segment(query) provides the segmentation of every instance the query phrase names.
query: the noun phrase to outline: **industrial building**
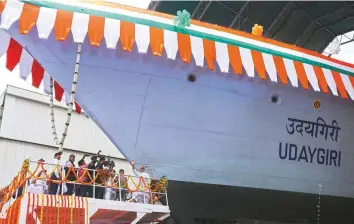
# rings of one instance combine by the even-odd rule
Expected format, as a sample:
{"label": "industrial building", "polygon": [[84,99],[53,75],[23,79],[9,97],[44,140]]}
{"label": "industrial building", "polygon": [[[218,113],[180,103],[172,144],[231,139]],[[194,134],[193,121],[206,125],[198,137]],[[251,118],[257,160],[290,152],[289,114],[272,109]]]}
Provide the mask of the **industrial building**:
{"label": "industrial building", "polygon": [[[37,160],[42,158],[50,164],[53,160],[53,154],[58,150],[53,139],[51,128],[49,109],[49,96],[12,86],[8,86],[0,98],[0,103],[1,107],[0,114],[0,144],[1,154],[0,181],[0,189],[8,184],[20,169],[22,164],[25,159]],[[115,162],[117,169],[123,168],[128,174],[132,174],[131,167],[124,157],[100,129],[96,126],[92,120],[83,114],[78,114],[73,112],[67,138],[64,145],[64,152],[62,158],[62,162],[66,162],[70,154],[76,154],[76,162],[85,154],[96,154],[98,150],[102,150],[102,154],[111,157]],[[56,102],[54,111],[58,135],[62,133],[64,126],[67,108],[65,102]]]}

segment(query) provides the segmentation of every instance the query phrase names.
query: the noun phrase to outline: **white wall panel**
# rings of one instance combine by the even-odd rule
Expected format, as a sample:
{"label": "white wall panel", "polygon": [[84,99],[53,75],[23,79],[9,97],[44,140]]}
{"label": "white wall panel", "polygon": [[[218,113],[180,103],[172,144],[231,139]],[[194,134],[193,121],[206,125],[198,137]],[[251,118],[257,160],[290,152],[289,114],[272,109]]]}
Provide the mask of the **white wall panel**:
{"label": "white wall panel", "polygon": [[[44,95],[9,86],[4,111],[2,126],[0,132],[0,136],[7,138],[51,146],[55,146],[52,134],[49,112],[49,97]],[[64,148],[72,149],[76,151],[95,153],[101,148],[103,154],[118,158],[125,158],[113,144],[91,119],[73,112],[72,119],[69,128],[68,134],[64,144]],[[65,104],[61,104],[55,109],[56,123],[58,136],[60,139],[66,120],[66,108],[62,107]]]}
{"label": "white wall panel", "polygon": [[[23,161],[28,158],[32,160],[37,160],[41,158],[45,159],[47,163],[52,163],[54,153],[56,152],[56,148],[52,147],[22,142],[4,139],[0,138],[0,151],[1,155],[0,160],[0,188],[2,188],[10,183],[14,176],[20,171]],[[124,169],[127,174],[132,174],[131,166],[128,162],[120,159],[114,159],[116,166],[116,170]],[[84,153],[80,152],[75,152],[65,150],[62,157],[62,162],[66,162],[70,154],[72,153],[76,155],[76,162],[81,159]],[[90,158],[86,158],[86,162],[88,162]],[[32,172],[34,168],[32,163]],[[77,166],[77,163],[74,164]]]}

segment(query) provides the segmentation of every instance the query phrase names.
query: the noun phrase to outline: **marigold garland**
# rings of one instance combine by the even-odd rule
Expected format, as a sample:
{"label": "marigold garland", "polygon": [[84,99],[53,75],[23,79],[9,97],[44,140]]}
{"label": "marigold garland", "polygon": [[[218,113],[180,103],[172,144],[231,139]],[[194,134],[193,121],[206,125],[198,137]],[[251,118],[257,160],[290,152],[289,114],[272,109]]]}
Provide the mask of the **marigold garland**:
{"label": "marigold garland", "polygon": [[41,203],[40,218],[40,223],[43,224],[43,220],[44,208],[44,194],[42,194],[41,197]]}
{"label": "marigold garland", "polygon": [[28,214],[30,213],[30,197],[28,197],[27,208],[26,218],[26,222],[30,221],[28,220],[29,218]]}
{"label": "marigold garland", "polygon": [[73,203],[74,197],[72,194],[70,197],[70,224],[74,223],[73,222]]}
{"label": "marigold garland", "polygon": [[255,24],[252,29],[252,34],[258,36],[262,36],[263,32],[263,26],[261,26],[257,24]]}
{"label": "marigold garland", "polygon": [[[98,184],[98,186],[104,186],[110,188],[119,188],[119,179],[112,175],[106,175],[105,178],[102,178],[102,174],[106,174],[108,172],[105,170],[97,170],[94,177],[91,176],[89,170],[86,169],[81,176],[77,175],[73,167],[69,167],[69,172],[60,180],[53,180],[49,177],[56,171],[62,173],[60,168],[57,164],[54,168],[49,174],[45,170],[43,162],[38,162],[37,166],[33,172],[29,168],[29,160],[25,160],[22,165],[21,170],[14,178],[10,184],[4,188],[0,190],[0,211],[1,213],[4,204],[7,203],[20,187],[26,188],[26,183],[29,179],[42,180],[46,180],[53,183],[60,184],[64,182],[73,183],[79,183],[85,185],[89,185],[95,183],[98,178],[101,178],[103,184]],[[122,186],[131,192],[144,191],[148,191],[161,193],[166,191],[167,185],[167,178],[164,176],[158,181],[154,184],[151,184],[152,180],[151,177],[147,182],[143,177],[139,177],[138,183],[133,179],[137,179],[137,177],[127,176],[127,182]],[[71,181],[67,180],[67,179],[71,172],[77,178],[77,181]],[[44,173],[44,177],[36,177],[36,173],[40,170]],[[86,174],[90,181],[86,182],[81,181]],[[131,189],[129,185],[128,186],[128,181],[134,184],[135,189]],[[58,218],[58,224],[59,222],[59,216]],[[25,192],[25,189],[22,190]]]}
{"label": "marigold garland", "polygon": [[54,195],[58,198],[57,203],[57,224],[60,224],[60,215],[61,201],[61,196],[59,195]]}
{"label": "marigold garland", "polygon": [[15,204],[12,204],[6,211],[7,216],[6,219],[7,221],[8,219],[11,223],[12,219],[13,215],[12,215],[14,208]]}
{"label": "marigold garland", "polygon": [[19,221],[21,209],[21,205],[22,197],[19,197],[19,198],[15,200],[13,204],[6,210],[7,215],[5,219],[0,219],[0,224],[19,224]]}
{"label": "marigold garland", "polygon": [[86,219],[86,224],[89,224],[89,220],[88,207],[88,199],[89,198],[85,197],[85,205]]}
{"label": "marigold garland", "polygon": [[[39,162],[37,168],[42,168],[45,177],[33,177],[31,178],[42,180],[46,179],[50,182],[57,183],[55,184],[60,184],[64,182],[71,183],[78,183],[86,185],[94,183],[100,177],[103,183],[99,185],[111,188],[118,188],[119,181],[115,180],[112,176],[105,177],[107,178],[102,178],[102,174],[106,174],[107,170],[97,170],[95,177],[93,179],[89,171],[90,170],[85,170],[81,176],[77,175],[73,167],[69,167],[68,172],[62,180],[51,180],[50,178],[51,174],[55,172],[56,170],[59,171],[59,166],[56,166],[48,175],[43,166],[43,163]],[[149,183],[145,183],[145,179],[142,177],[139,178],[139,182],[137,183],[133,180],[137,177],[129,176],[126,178],[131,181],[136,189],[134,190],[130,188],[126,182],[123,187],[127,189],[132,192],[140,191],[144,191],[148,190],[156,192],[160,190],[161,187],[165,186],[164,182],[159,181],[158,184],[151,185],[152,180],[150,177]],[[77,181],[72,181],[66,179],[71,173],[76,177]],[[86,174],[90,181],[86,182],[80,181]],[[30,175],[34,176],[34,172],[29,171]],[[107,182],[111,182],[111,184],[107,184]],[[166,177],[163,178],[166,179]]]}
{"label": "marigold garland", "polygon": [[23,196],[22,194],[18,199],[15,199],[18,201],[15,201],[16,207],[16,209],[14,209],[18,212],[17,213],[15,217],[15,224],[19,224],[19,222],[21,211],[21,203]]}
{"label": "marigold garland", "polygon": [[5,203],[7,203],[16,192],[19,187],[24,185],[27,179],[26,177],[29,164],[29,160],[25,160],[22,165],[21,170],[13,179],[10,184],[0,190],[0,213]]}

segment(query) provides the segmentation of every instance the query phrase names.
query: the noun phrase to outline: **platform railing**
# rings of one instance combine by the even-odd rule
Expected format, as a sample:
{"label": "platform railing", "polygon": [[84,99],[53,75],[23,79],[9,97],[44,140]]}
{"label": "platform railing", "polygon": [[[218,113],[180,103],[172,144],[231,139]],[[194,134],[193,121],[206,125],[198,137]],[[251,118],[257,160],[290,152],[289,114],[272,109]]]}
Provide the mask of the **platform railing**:
{"label": "platform railing", "polygon": [[17,195],[18,189],[24,185],[27,179],[26,179],[29,162],[28,160],[25,160],[22,165],[21,169],[9,184],[1,189],[0,190],[0,212],[3,212],[4,206],[5,208],[7,204],[9,208],[10,207],[12,200],[11,201],[12,197],[16,192],[16,198],[17,200]]}
{"label": "platform railing", "polygon": [[[92,197],[96,199],[96,192],[99,188],[103,189],[104,195],[103,199],[112,200],[115,199],[108,198],[106,194],[110,192],[117,195],[116,200],[123,201],[122,199],[126,198],[128,202],[133,200],[130,199],[136,199],[141,203],[148,203],[152,204],[165,196],[166,206],[168,206],[167,189],[167,180],[147,179],[142,177],[138,177],[130,175],[122,175],[118,173],[112,172],[112,170],[107,169],[95,170],[86,168],[81,176],[77,175],[80,168],[75,167],[66,167],[63,165],[59,165],[29,160],[28,179],[25,189],[32,190],[31,186],[41,186],[33,182],[41,181],[43,189],[43,192],[38,191],[38,193],[45,193],[45,187],[50,183],[51,185],[56,184],[60,185],[61,189],[64,189],[66,184],[72,184],[76,186],[86,186],[92,189]],[[51,178],[53,173],[60,176],[61,180],[55,180]],[[68,180],[69,174],[75,176],[75,181]],[[89,179],[85,182],[82,180],[85,176]],[[63,190],[59,190],[60,194],[65,194]],[[126,194],[125,197],[121,194]],[[67,172],[65,168],[69,169]],[[52,170],[49,173],[48,170]],[[127,180],[124,182],[121,180]],[[43,183],[44,180],[47,183]]]}
{"label": "platform railing", "polygon": [[[6,196],[5,200],[1,201],[1,208],[6,202],[10,206],[12,201],[26,192],[41,194],[48,194],[45,188],[50,183],[59,184],[63,190],[65,184],[73,184],[77,186],[85,186],[93,188],[91,198],[96,198],[95,196],[96,190],[103,187],[105,195],[107,189],[115,191],[114,192],[119,195],[113,199],[111,198],[103,197],[103,199],[124,201],[124,198],[122,194],[126,194],[128,202],[132,202],[133,197],[138,200],[134,202],[149,204],[153,204],[165,196],[166,204],[164,205],[168,206],[167,189],[167,180],[163,178],[159,180],[155,179],[147,179],[130,175],[122,175],[111,172],[107,169],[98,170],[86,169],[80,177],[77,172],[80,168],[68,167],[68,172],[66,172],[64,165],[59,165],[29,160],[25,160],[20,172],[19,173],[10,184],[0,191],[6,191]],[[61,180],[54,180],[50,178],[54,172],[61,175]],[[67,179],[70,173],[75,174],[76,181],[71,181]],[[81,181],[86,174],[89,180],[90,181],[86,182]],[[124,183],[120,182],[124,177],[127,181]],[[102,183],[96,183],[99,177]],[[65,194],[61,189],[60,194]],[[50,172],[45,168],[50,168],[51,171]],[[39,185],[37,181],[43,181]]]}

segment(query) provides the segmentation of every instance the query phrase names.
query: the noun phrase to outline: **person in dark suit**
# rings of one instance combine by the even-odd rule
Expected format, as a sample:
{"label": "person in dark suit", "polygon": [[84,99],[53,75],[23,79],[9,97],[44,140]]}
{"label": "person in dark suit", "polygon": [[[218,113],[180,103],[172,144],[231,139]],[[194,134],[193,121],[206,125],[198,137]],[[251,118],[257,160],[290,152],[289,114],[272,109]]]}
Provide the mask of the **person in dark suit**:
{"label": "person in dark suit", "polygon": [[[75,163],[74,165],[75,159],[75,155],[72,154],[69,156],[69,160],[66,162],[65,167],[65,175],[67,176],[67,180],[70,181],[76,181],[75,171],[76,173],[75,167]],[[63,193],[66,195],[72,195],[74,192],[74,188],[75,184],[73,183],[66,183],[67,187],[67,192]],[[69,167],[71,167],[75,169],[73,170],[69,169]]]}
{"label": "person in dark suit", "polygon": [[[99,156],[99,160],[96,166],[96,175],[98,176],[96,180],[96,184],[101,185],[103,183],[102,179],[102,175],[100,174],[102,171],[106,162],[105,157],[103,156]],[[103,199],[104,197],[104,187],[96,187],[95,190],[95,198],[99,199]]]}

